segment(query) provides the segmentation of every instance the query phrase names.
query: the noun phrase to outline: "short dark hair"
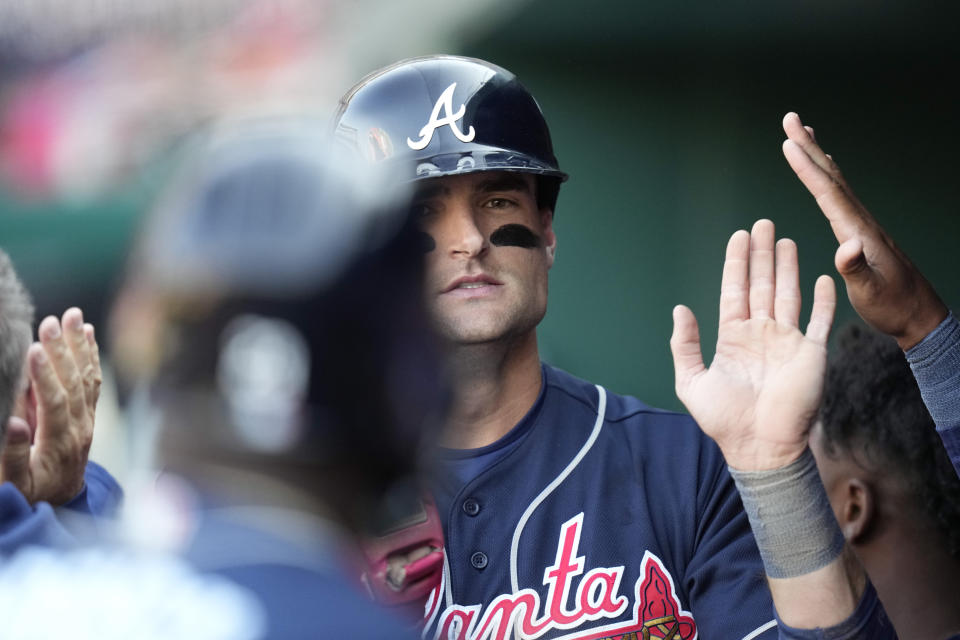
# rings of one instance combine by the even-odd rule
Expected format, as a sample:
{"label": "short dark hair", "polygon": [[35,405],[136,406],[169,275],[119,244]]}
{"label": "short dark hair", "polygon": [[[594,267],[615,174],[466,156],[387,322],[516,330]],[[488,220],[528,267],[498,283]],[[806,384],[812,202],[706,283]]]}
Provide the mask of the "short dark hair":
{"label": "short dark hair", "polygon": [[0,249],[0,437],[4,433],[7,421],[13,409],[23,379],[25,358],[32,339],[32,331],[34,316],[34,308],[30,295],[15,272],[10,257]]}
{"label": "short dark hair", "polygon": [[850,324],[837,334],[835,349],[830,358],[821,412],[824,450],[832,457],[849,456],[866,469],[897,476],[917,499],[917,505],[930,523],[938,528],[949,542],[951,554],[960,558],[960,479],[951,463],[920,394],[919,389],[903,353],[894,340],[859,324]]}

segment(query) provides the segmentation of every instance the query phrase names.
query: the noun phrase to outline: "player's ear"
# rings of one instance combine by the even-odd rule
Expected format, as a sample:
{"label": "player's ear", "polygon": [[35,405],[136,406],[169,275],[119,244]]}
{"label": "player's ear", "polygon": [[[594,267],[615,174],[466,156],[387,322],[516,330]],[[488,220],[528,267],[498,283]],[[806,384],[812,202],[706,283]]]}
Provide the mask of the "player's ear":
{"label": "player's ear", "polygon": [[553,211],[549,208],[544,207],[539,210],[541,225],[543,239],[548,258],[548,268],[552,266],[555,258],[557,239],[552,227],[553,217]]}
{"label": "player's ear", "polygon": [[876,511],[875,501],[876,497],[873,489],[868,483],[857,477],[849,477],[844,482],[844,493],[843,502],[840,509],[836,512],[840,526],[846,540],[852,544],[862,543],[868,535],[873,524]]}

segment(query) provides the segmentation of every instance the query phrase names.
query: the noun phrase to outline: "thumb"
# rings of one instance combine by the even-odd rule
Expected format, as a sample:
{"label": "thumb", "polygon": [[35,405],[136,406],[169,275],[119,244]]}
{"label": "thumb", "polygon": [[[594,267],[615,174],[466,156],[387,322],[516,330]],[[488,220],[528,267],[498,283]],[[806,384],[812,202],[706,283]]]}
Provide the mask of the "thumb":
{"label": "thumb", "polygon": [[835,266],[840,274],[848,284],[855,284],[866,281],[872,277],[872,271],[865,255],[862,241],[857,237],[853,237],[840,244],[835,255]]}
{"label": "thumb", "polygon": [[699,330],[695,316],[689,308],[683,305],[677,305],[673,311],[673,331],[670,341],[670,345],[674,363],[676,392],[682,402],[684,393],[691,379],[704,370],[704,366],[701,352]]}
{"label": "thumb", "polygon": [[0,481],[8,481],[14,484],[29,500],[32,490],[30,476],[31,431],[27,422],[17,417],[11,417],[8,421],[0,451]]}

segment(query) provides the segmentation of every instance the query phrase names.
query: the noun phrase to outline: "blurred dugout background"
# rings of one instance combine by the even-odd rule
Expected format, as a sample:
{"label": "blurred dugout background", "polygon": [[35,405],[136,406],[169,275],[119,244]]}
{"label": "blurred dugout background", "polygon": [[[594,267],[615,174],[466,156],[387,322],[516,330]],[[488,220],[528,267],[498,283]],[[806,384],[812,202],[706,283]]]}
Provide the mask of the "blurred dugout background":
{"label": "blurred dugout background", "polygon": [[[550,308],[539,335],[544,358],[579,375],[659,406],[677,409],[668,343],[673,305],[682,301],[697,312],[707,358],[715,341],[720,267],[728,234],[767,216],[800,245],[803,293],[810,294],[817,273],[833,273],[834,240],[816,205],[782,159],[780,118],[795,109],[841,166],[860,197],[957,310],[960,298],[954,253],[960,234],[956,148],[960,133],[954,87],[960,60],[959,4],[878,2],[866,0],[731,3],[646,1],[586,3],[581,0],[488,0],[484,2],[235,0],[0,0],[0,241],[35,296],[39,318],[77,304],[97,326],[106,361],[110,361],[108,311],[132,234],[192,130],[219,116],[261,110],[331,112],[338,97],[366,72],[403,57],[443,51],[486,58],[515,72],[537,97],[550,123],[561,167],[572,175],[561,191],[556,221],[560,249],[551,280]],[[94,456],[123,479],[127,443],[120,405],[107,386]],[[854,318],[841,288],[839,324]]]}

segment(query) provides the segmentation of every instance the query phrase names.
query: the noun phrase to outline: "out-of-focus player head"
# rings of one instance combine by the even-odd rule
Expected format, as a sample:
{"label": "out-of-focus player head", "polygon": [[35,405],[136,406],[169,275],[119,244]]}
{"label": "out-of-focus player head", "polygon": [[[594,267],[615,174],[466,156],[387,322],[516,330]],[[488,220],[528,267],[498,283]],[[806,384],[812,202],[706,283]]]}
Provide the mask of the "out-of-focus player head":
{"label": "out-of-focus player head", "polygon": [[547,271],[552,265],[556,244],[552,221],[560,183],[566,178],[555,157],[548,127],[536,100],[509,71],[482,60],[444,55],[436,55],[401,61],[366,76],[342,98],[333,122],[336,140],[371,165],[394,167],[395,174],[415,183],[414,210],[424,237],[423,246],[427,256],[426,297],[440,335],[453,343],[482,343],[529,334],[546,313]]}
{"label": "out-of-focus player head", "polygon": [[846,538],[865,562],[868,572],[877,580],[870,562],[909,557],[907,545],[924,557],[936,548],[960,560],[960,483],[928,413],[906,359],[895,341],[859,325],[850,325],[837,335],[836,351],[831,355],[820,418],[810,441],[832,505]]}
{"label": "out-of-focus player head", "polygon": [[422,438],[441,418],[444,396],[432,333],[422,308],[422,252],[395,182],[353,167],[348,159],[330,155],[326,123],[307,118],[263,118],[234,122],[215,129],[184,157],[188,158],[142,230],[125,293],[120,295],[115,319],[122,347],[135,333],[144,345],[124,368],[139,369],[151,378],[151,400],[162,411],[164,427],[160,450],[165,465],[195,478],[209,468],[250,469],[318,495],[348,523],[356,525],[383,491],[415,468]]}
{"label": "out-of-focus player head", "polygon": [[34,308],[30,295],[16,274],[9,256],[0,249],[0,447],[8,418],[23,411],[18,406],[26,396],[23,392],[26,384],[25,363],[26,354],[32,339],[32,329],[34,317]]}

